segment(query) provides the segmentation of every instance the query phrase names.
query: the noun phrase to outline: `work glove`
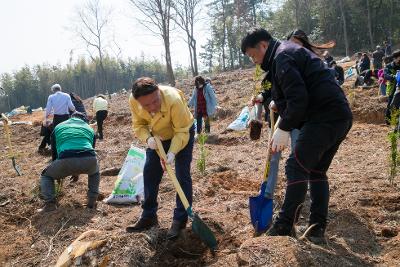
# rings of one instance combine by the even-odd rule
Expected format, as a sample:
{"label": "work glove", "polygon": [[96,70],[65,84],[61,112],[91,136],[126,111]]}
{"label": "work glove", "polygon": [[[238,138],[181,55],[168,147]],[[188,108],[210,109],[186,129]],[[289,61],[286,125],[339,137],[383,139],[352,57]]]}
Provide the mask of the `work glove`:
{"label": "work glove", "polygon": [[262,95],[263,94],[260,94],[256,96],[255,99],[255,103],[262,103],[264,99]]}
{"label": "work glove", "polygon": [[167,158],[166,162],[168,165],[172,165],[174,162],[175,158],[175,154],[171,152],[168,152],[166,156],[167,156]]}
{"label": "work glove", "polygon": [[165,171],[166,169],[166,164],[170,165],[173,164],[175,158],[175,154],[171,152],[168,152],[166,156],[166,161],[164,161],[164,159],[160,157],[160,162],[163,170]]}
{"label": "work glove", "polygon": [[289,140],[290,132],[288,131],[280,130],[282,129],[278,128],[277,129],[273,135],[271,142],[271,150],[273,153],[282,151],[288,146],[289,142]]}
{"label": "work glove", "polygon": [[154,137],[149,137],[147,140],[147,144],[149,148],[155,150],[157,148],[157,144]]}
{"label": "work glove", "polygon": [[269,109],[270,109],[274,112],[276,113],[277,111],[277,107],[274,101],[272,99],[269,105]]}

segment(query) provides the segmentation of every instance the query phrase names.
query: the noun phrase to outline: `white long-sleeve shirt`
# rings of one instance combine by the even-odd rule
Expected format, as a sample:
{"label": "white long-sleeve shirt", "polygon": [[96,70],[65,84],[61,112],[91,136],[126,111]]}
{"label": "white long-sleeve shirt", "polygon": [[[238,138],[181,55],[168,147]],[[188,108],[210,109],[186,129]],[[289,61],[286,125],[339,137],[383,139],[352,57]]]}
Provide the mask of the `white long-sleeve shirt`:
{"label": "white long-sleeve shirt", "polygon": [[75,111],[75,108],[72,102],[70,95],[66,93],[59,91],[49,96],[48,99],[46,107],[45,118],[47,118],[50,114],[59,115],[64,115],[69,114],[69,111]]}
{"label": "white long-sleeve shirt", "polygon": [[93,102],[93,108],[94,112],[96,112],[102,110],[107,110],[108,108],[108,101],[100,97],[96,97]]}

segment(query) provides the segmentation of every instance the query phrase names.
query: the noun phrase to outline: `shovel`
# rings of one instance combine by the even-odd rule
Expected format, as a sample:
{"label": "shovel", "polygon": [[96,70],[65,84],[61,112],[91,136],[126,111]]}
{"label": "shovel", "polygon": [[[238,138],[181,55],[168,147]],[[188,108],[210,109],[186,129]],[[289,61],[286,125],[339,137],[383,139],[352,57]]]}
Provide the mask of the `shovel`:
{"label": "shovel", "polygon": [[[265,198],[265,193],[270,167],[270,161],[271,157],[270,144],[269,144],[272,138],[273,133],[275,130],[274,115],[272,110],[270,110],[270,114],[271,128],[269,135],[267,156],[265,168],[263,181],[261,185],[260,194],[249,198],[249,205],[251,221],[255,230],[255,235],[258,236],[266,231],[270,225],[272,221],[273,211],[273,199]],[[277,125],[279,124],[280,118],[278,118]]]}
{"label": "shovel", "polygon": [[[168,175],[172,182],[178,194],[180,199],[184,206],[192,223],[192,230],[195,234],[199,236],[202,241],[214,252],[217,247],[217,241],[212,231],[202,220],[196,213],[194,213],[175,175],[175,174],[170,165],[165,163],[165,167],[167,171]],[[156,141],[158,149],[159,154],[162,160],[166,163],[166,154],[159,138],[158,137],[154,137]]]}
{"label": "shovel", "polygon": [[8,144],[10,152],[9,153],[9,159],[10,157],[12,161],[12,165],[16,172],[17,172],[18,176],[21,176],[21,172],[19,167],[16,163],[16,155],[13,150],[11,142],[11,131],[9,126],[10,122],[7,117],[3,114],[1,114],[1,119],[4,120],[4,134]]}

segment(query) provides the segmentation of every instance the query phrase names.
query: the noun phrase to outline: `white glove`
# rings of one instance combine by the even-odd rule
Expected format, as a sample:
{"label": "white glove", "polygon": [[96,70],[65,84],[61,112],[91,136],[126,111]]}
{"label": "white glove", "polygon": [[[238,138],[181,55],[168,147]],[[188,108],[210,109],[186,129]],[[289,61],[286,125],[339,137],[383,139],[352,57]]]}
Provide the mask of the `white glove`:
{"label": "white glove", "polygon": [[157,144],[154,137],[149,137],[147,140],[147,144],[149,148],[155,150],[157,148]]}
{"label": "white glove", "polygon": [[274,112],[276,113],[277,111],[277,107],[274,101],[272,99],[269,105],[269,109],[270,109]]}
{"label": "white glove", "polygon": [[271,150],[273,153],[282,151],[288,146],[289,142],[289,140],[290,132],[288,131],[280,130],[282,129],[278,128],[277,129],[273,135],[271,142],[272,143],[271,148]]}
{"label": "white glove", "polygon": [[264,99],[262,95],[263,94],[260,94],[255,97],[255,102],[262,103]]}
{"label": "white glove", "polygon": [[166,156],[167,156],[166,164],[170,165],[173,164],[173,163],[175,159],[175,154],[171,152],[168,152]]}

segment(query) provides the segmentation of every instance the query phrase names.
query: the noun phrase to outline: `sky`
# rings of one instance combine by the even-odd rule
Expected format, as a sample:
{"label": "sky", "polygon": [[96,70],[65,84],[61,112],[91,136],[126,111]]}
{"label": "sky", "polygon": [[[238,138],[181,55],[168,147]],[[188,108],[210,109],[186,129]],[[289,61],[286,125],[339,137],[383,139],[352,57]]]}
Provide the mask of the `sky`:
{"label": "sky", "polygon": [[[73,62],[80,56],[88,56],[85,46],[69,29],[73,23],[76,11],[85,1],[81,0],[0,0],[0,73],[13,72],[26,65],[31,66],[46,63],[53,65],[58,64],[64,65],[69,62],[70,52],[73,49]],[[155,58],[163,61],[164,50],[161,38],[148,34],[144,27],[136,20],[142,16],[128,0],[102,0],[101,3],[112,8],[110,31],[121,50],[122,59],[140,57],[144,54],[147,58]],[[172,34],[171,41],[171,49],[173,65],[189,66],[189,56],[187,46],[176,29]],[[200,46],[206,42],[208,28],[203,19],[196,27],[196,34],[198,42],[197,50],[201,51]]]}

